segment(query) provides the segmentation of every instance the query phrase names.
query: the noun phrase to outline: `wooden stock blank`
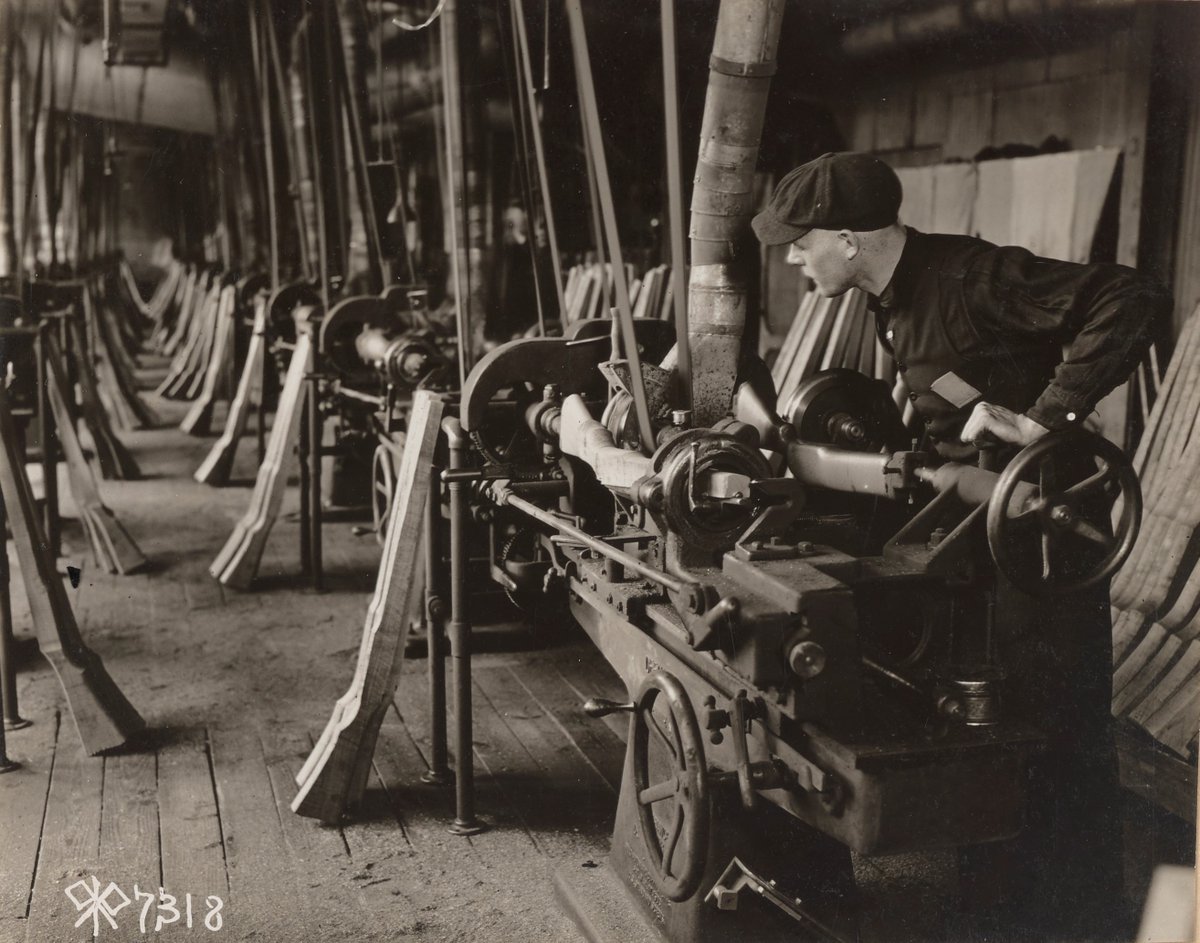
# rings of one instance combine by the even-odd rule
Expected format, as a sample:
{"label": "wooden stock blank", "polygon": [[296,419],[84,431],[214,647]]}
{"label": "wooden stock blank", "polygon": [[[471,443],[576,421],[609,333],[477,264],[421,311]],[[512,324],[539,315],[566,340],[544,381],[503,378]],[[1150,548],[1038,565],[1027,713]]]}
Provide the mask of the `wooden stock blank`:
{"label": "wooden stock blank", "polygon": [[144,726],[143,720],[110,677],[98,655],[84,645],[62,582],[47,549],[38,514],[19,451],[7,393],[0,382],[0,491],[5,503],[40,651],[53,667],[64,692],[86,753],[93,755],[120,746]]}

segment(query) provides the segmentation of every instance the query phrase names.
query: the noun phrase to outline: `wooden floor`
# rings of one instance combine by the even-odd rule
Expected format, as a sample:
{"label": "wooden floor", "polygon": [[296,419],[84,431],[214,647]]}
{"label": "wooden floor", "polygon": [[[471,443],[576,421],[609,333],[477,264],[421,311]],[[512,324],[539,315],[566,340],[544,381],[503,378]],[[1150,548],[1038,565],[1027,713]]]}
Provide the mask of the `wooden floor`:
{"label": "wooden floor", "polygon": [[[0,943],[87,941],[96,923],[102,940],[146,938],[274,941],[579,941],[580,935],[555,904],[550,877],[554,869],[584,867],[606,854],[624,749],[621,720],[587,720],[578,707],[587,695],[623,697],[617,678],[574,627],[534,649],[521,631],[483,634],[475,664],[475,747],[479,811],[491,829],[469,839],[452,835],[453,791],[421,783],[429,750],[424,659],[409,659],[382,736],[364,806],[351,824],[331,829],[290,813],[295,774],[351,677],[380,551],[373,538],[352,536],[349,523],[329,523],[323,531],[329,592],[308,593],[298,572],[296,491],[290,490],[253,592],[223,591],[206,569],[249,500],[253,433],[244,438],[231,488],[211,489],[190,479],[212,439],[190,439],[173,426],[123,435],[146,474],[146,481],[102,483],[104,497],[152,561],[151,572],[125,577],[97,573],[87,560],[82,532],[69,521],[67,564],[83,568],[83,580],[69,592],[84,635],[150,726],[146,739],[115,756],[85,757],[52,673],[40,657],[27,658],[18,677],[22,711],[34,725],[9,735],[9,752],[23,767],[0,778]],[[861,860],[855,868],[865,899],[863,937],[868,940],[956,939],[935,925],[954,880],[950,856]],[[19,636],[28,634],[28,613],[19,576],[14,572],[14,607]],[[185,407],[153,399],[165,419],[180,419]],[[117,930],[89,900],[105,893]],[[1145,875],[1163,856],[1160,848],[1138,866]],[[191,895],[192,929],[187,929],[187,895]]]}

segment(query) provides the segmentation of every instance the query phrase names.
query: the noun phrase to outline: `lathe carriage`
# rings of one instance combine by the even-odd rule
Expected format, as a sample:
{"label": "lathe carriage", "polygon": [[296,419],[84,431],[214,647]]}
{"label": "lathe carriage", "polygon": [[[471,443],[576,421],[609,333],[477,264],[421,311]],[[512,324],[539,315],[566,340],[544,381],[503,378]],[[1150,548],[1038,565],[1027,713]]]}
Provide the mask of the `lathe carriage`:
{"label": "lathe carriage", "polygon": [[[997,583],[1034,598],[1069,593],[1107,578],[1129,552],[1141,517],[1137,480],[1119,448],[1085,432],[1053,433],[1016,456],[1002,474],[916,450],[884,384],[848,370],[823,371],[804,383],[779,418],[769,375],[760,360],[742,357],[730,413],[710,427],[696,427],[688,410],[673,409],[672,339],[658,322],[635,322],[654,449],[643,449],[629,362],[620,356],[609,322],[590,322],[566,337],[516,340],[486,355],[467,378],[458,418],[448,420],[452,517],[455,492],[493,532],[491,575],[531,610],[563,603],[621,677],[630,695],[625,703],[592,698],[583,709],[593,717],[629,713],[628,747],[609,870],[619,877],[647,921],[674,940],[795,937],[797,922],[819,938],[853,936],[849,853],[884,854],[971,845],[1013,837],[1022,829],[1027,760],[1044,745],[1036,718],[1005,697],[1005,671],[992,644],[1006,617],[995,605]],[[735,920],[742,889],[776,906],[748,905]],[[568,900],[585,893],[575,876],[563,884]]]}

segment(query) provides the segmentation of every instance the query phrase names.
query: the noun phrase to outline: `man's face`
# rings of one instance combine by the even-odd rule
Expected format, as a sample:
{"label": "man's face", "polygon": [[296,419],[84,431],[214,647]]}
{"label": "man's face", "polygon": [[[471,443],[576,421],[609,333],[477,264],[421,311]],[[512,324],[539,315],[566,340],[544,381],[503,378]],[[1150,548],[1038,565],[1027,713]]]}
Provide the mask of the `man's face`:
{"label": "man's face", "polygon": [[856,248],[843,235],[844,231],[812,229],[790,245],[786,261],[790,264],[800,265],[808,277],[812,279],[817,290],[825,297],[835,297],[843,294],[854,286]]}

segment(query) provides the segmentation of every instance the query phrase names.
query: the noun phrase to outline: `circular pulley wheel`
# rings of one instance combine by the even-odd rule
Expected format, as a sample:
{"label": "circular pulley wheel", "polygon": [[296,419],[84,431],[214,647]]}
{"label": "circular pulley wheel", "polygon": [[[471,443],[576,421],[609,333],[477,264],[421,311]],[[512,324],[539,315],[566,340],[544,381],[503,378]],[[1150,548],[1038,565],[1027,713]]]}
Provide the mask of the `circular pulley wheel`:
{"label": "circular pulley wheel", "polygon": [[391,507],[395,494],[395,462],[393,448],[380,443],[375,450],[372,461],[371,482],[371,503],[373,527],[377,541],[382,547],[386,540],[386,533]]}
{"label": "circular pulley wheel", "polygon": [[711,813],[708,792],[708,777],[700,731],[693,708],[681,683],[671,674],[660,669],[646,676],[638,691],[631,720],[633,784],[639,822],[653,876],[661,892],[672,901],[684,901],[697,892],[704,872],[709,838]]}
{"label": "circular pulley wheel", "polygon": [[[1105,438],[1080,429],[1053,431],[1020,451],[1001,475],[988,506],[987,537],[996,566],[1018,589],[1037,597],[1076,592],[1105,580],[1121,566],[1133,548],[1141,522],[1142,496],[1137,476],[1124,452]],[[1078,482],[1060,485],[1055,478],[1065,459],[1092,459],[1097,470]],[[1035,470],[1039,481],[1033,496],[1022,486]],[[1122,510],[1114,527],[1111,522],[1112,509],[1120,500]]]}

